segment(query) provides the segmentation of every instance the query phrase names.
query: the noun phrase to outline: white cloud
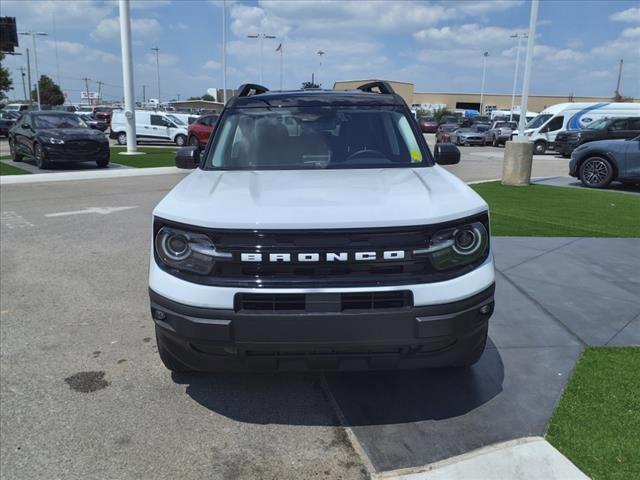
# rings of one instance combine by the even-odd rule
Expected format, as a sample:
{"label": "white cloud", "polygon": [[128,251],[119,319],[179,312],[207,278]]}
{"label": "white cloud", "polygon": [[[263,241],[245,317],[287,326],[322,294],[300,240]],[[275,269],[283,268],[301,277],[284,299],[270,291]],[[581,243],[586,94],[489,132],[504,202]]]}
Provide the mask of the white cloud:
{"label": "white cloud", "polygon": [[626,10],[614,13],[608,18],[612,21],[627,22],[640,22],[640,7],[633,7]]}
{"label": "white cloud", "polygon": [[96,0],[72,1],[41,0],[37,1],[12,0],[2,0],[2,16],[17,16],[21,29],[27,30],[40,27],[49,30],[52,25],[52,19],[55,15],[58,27],[82,30],[91,27],[110,15],[117,9],[117,3],[113,2],[104,3]]}
{"label": "white cloud", "polygon": [[156,8],[168,5],[172,3],[171,0],[131,0],[130,5],[131,9],[141,9]]}
{"label": "white cloud", "polygon": [[[173,54],[160,51],[158,54],[158,60],[161,68],[166,67],[178,65],[179,57]],[[151,52],[144,55],[147,66],[153,66],[153,68],[156,68],[156,52]]]}
{"label": "white cloud", "polygon": [[189,29],[189,26],[186,24],[182,22],[178,22],[177,24],[170,24],[169,27],[170,30],[185,30]]}
{"label": "white cloud", "polygon": [[523,28],[519,28],[508,29],[500,27],[490,26],[482,26],[478,24],[468,24],[454,27],[447,26],[440,28],[429,28],[418,31],[413,34],[415,39],[428,45],[436,44],[445,46],[450,45],[459,45],[472,47],[476,50],[487,49],[496,49],[502,46],[513,44],[514,40],[510,36],[523,31]]}
{"label": "white cloud", "polygon": [[[161,30],[161,26],[157,19],[151,18],[139,18],[137,19],[131,19],[131,28],[133,39],[142,37],[146,38],[151,37],[157,37]],[[120,27],[118,18],[108,18],[100,21],[90,35],[93,40],[98,41],[119,39]]]}
{"label": "white cloud", "polygon": [[202,67],[203,69],[208,70],[217,70],[221,68],[221,63],[213,60],[208,60]]}

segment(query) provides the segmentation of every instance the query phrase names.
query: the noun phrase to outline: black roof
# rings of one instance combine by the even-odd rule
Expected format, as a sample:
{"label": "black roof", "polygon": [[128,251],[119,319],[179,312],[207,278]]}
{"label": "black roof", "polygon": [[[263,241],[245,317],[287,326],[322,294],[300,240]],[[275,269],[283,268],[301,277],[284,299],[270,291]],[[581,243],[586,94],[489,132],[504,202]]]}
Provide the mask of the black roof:
{"label": "black roof", "polygon": [[282,107],[303,106],[399,106],[406,105],[401,97],[394,93],[383,93],[365,92],[361,90],[336,90],[306,89],[304,90],[278,91],[268,91],[247,96],[236,96],[228,103],[228,108]]}

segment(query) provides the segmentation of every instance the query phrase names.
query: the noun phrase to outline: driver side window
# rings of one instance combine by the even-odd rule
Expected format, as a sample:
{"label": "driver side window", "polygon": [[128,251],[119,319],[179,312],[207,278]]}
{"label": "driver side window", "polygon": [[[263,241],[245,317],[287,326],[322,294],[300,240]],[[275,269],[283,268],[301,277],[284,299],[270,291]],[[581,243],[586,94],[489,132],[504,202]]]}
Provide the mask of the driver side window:
{"label": "driver side window", "polygon": [[551,132],[559,130],[562,128],[564,121],[564,117],[562,116],[558,116],[554,118],[544,127],[544,132]]}
{"label": "driver side window", "polygon": [[168,122],[165,118],[160,115],[151,115],[150,117],[150,121],[151,125],[156,126],[168,126]]}

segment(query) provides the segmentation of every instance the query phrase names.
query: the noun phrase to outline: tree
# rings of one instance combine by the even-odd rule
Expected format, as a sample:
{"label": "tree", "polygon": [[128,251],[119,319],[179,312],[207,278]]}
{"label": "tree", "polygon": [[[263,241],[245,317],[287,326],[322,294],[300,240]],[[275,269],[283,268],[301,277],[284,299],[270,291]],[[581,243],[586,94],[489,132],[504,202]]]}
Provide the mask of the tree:
{"label": "tree", "polygon": [[4,54],[0,53],[0,100],[7,98],[6,92],[10,90],[13,84],[13,82],[9,74],[9,70],[1,65],[1,63],[4,58]]}
{"label": "tree", "polygon": [[302,89],[309,89],[320,88],[320,85],[313,82],[307,81],[302,83]]}
{"label": "tree", "polygon": [[215,99],[212,95],[208,94],[206,94],[202,96],[201,99],[207,101],[215,101]]}
{"label": "tree", "polygon": [[443,117],[447,116],[451,116],[454,115],[452,111],[445,107],[441,108],[439,108],[435,110],[434,109],[433,116],[439,123],[441,122]]}
{"label": "tree", "polygon": [[[63,92],[57,84],[49,77],[45,75],[41,75],[38,84],[40,91],[40,100],[41,104],[54,106],[63,104],[65,100]],[[34,89],[31,93],[33,100],[37,101],[37,91]]]}

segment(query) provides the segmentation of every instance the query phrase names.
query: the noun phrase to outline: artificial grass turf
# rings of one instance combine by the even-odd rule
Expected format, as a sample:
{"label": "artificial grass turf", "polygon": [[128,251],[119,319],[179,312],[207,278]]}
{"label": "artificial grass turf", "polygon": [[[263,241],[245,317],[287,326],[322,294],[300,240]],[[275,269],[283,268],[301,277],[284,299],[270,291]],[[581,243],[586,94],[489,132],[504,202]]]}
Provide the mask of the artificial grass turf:
{"label": "artificial grass turf", "polygon": [[557,236],[580,237],[640,237],[640,195],[597,190],[539,185],[519,186],[503,186],[498,181],[471,185],[473,189],[486,200],[490,208],[492,236]]}
{"label": "artificial grass turf", "polygon": [[17,175],[30,174],[31,172],[22,169],[5,163],[4,162],[0,162],[0,175]]}
{"label": "artificial grass turf", "polygon": [[172,148],[162,148],[138,147],[137,150],[145,153],[145,155],[119,155],[119,152],[126,151],[126,147],[111,147],[111,155],[110,162],[137,168],[145,168],[160,167],[175,166],[175,159],[176,149]]}
{"label": "artificial grass turf", "polygon": [[640,479],[640,347],[588,347],[582,355],[556,409],[549,426],[546,437],[553,445],[589,476],[595,480],[608,479]]}

